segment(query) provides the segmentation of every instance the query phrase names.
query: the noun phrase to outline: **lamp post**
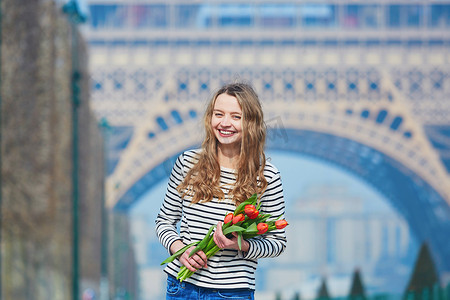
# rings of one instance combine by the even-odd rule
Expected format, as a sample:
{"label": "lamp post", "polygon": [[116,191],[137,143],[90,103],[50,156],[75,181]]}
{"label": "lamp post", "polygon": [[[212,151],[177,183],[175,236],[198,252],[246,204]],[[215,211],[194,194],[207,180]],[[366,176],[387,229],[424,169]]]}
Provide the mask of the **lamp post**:
{"label": "lamp post", "polygon": [[80,85],[82,77],[78,59],[78,38],[77,25],[81,23],[85,22],[86,18],[81,13],[78,4],[75,0],[71,0],[62,7],[63,13],[67,14],[71,27],[71,34],[72,74],[71,78],[72,94],[72,158],[73,162],[72,177],[73,192],[72,193],[72,227],[73,225],[72,237],[72,300],[79,300],[79,177],[79,170],[78,131],[78,110],[80,103],[80,93],[81,89]]}
{"label": "lamp post", "polygon": [[106,204],[106,179],[108,172],[108,140],[109,132],[111,128],[106,118],[102,118],[99,124],[99,126],[101,129],[103,137],[103,175],[102,198],[101,225],[101,271],[100,294],[100,300],[109,300],[109,292],[108,269],[108,227],[108,218]]}
{"label": "lamp post", "polygon": [[[3,253],[2,248],[3,244],[2,237],[3,222],[2,207],[2,147],[1,149],[2,141],[2,106],[2,100],[1,77],[1,71],[0,74],[0,299],[2,299],[2,255]],[[1,58],[2,34],[2,12],[1,7],[2,3],[1,0],[0,1],[0,56]],[[0,71],[1,69],[1,60],[0,62]]]}

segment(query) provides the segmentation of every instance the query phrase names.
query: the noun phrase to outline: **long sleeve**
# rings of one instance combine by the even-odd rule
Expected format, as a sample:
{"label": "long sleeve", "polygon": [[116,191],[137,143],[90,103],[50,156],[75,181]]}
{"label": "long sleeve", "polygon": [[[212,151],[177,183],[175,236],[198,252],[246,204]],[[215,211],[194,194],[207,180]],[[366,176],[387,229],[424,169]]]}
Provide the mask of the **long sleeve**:
{"label": "long sleeve", "polygon": [[[244,254],[244,258],[249,259],[255,259],[271,257],[277,257],[285,250],[287,242],[285,231],[285,229],[281,229],[279,230],[275,230],[260,236],[248,240],[249,244],[249,248],[248,253]],[[266,190],[261,198],[262,203],[261,210],[264,213],[268,213],[272,215],[271,219],[276,219],[279,217],[284,215],[285,211],[285,207],[282,184],[280,174],[276,169],[269,168],[267,172],[272,176],[269,182]]]}
{"label": "long sleeve", "polygon": [[170,176],[164,200],[159,213],[156,219],[156,233],[162,245],[170,252],[170,247],[173,242],[177,240],[182,240],[178,233],[176,225],[180,220],[182,216],[182,199],[176,187],[184,180],[183,171],[183,155],[180,155],[175,163]]}

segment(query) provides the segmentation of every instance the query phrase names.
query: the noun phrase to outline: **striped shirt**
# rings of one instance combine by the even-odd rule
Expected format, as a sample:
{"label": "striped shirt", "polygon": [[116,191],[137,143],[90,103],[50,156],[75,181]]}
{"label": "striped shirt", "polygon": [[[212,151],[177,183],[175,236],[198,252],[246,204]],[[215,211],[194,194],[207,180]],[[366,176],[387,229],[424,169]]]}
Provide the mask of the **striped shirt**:
{"label": "striped shirt", "polygon": [[[181,240],[185,245],[203,239],[211,225],[216,225],[219,221],[223,221],[225,214],[235,211],[235,205],[230,198],[227,189],[223,189],[226,198],[220,201],[214,197],[210,202],[192,204],[189,197],[182,198],[176,188],[184,179],[187,173],[198,160],[197,153],[201,150],[189,150],[180,155],[175,163],[170,176],[164,201],[156,220],[156,233],[163,246],[168,249],[174,241]],[[209,267],[200,269],[185,281],[201,287],[222,289],[245,288],[255,290],[255,272],[257,265],[257,259],[278,256],[284,251],[287,242],[284,229],[272,231],[263,235],[248,239],[249,245],[249,252],[227,249],[220,250],[206,262]],[[282,184],[280,174],[276,167],[267,161],[264,171],[268,184],[267,188],[261,198],[262,203],[260,212],[271,214],[273,219],[284,215],[285,209]],[[221,167],[221,186],[234,184],[236,177],[234,170]],[[181,265],[177,259],[167,265],[165,272],[176,277]],[[180,221],[180,230],[178,234],[177,225]]]}

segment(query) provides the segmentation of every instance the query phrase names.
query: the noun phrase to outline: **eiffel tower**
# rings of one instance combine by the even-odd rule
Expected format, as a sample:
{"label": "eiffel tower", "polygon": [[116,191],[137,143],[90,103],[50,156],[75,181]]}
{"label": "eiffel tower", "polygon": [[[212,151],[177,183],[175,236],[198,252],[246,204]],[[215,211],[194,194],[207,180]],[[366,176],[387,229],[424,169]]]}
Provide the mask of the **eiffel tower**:
{"label": "eiffel tower", "polygon": [[394,2],[340,1],[318,4],[294,1],[290,4],[266,4],[256,1],[213,2],[188,4],[184,1],[141,1],[137,4],[129,4],[125,1],[110,1],[90,0],[91,24],[86,33],[91,55],[92,93],[92,107],[98,118],[105,118],[111,126],[108,142],[109,158],[107,201],[110,207],[125,211],[148,190],[167,177],[176,158],[183,150],[198,146],[202,140],[201,118],[205,105],[213,90],[230,81],[241,80],[251,82],[262,99],[268,130],[267,149],[291,151],[319,158],[344,168],[379,190],[405,219],[418,239],[428,241],[440,270],[450,273],[450,67],[450,6],[437,1],[398,1]]}

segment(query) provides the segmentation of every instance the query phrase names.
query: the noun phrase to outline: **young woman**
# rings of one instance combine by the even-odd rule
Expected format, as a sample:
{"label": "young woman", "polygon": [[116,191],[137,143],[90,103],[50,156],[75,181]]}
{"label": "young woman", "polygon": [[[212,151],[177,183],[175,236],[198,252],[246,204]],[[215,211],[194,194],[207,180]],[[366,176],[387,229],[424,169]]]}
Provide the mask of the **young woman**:
{"label": "young woman", "polygon": [[[257,193],[262,204],[261,213],[269,213],[275,218],[284,215],[285,207],[281,180],[279,172],[265,157],[264,151],[266,132],[261,105],[257,95],[250,85],[241,83],[225,85],[215,93],[207,107],[204,117],[206,135],[201,149],[187,151],[180,155],[174,165],[169,181],[164,201],[156,220],[156,234],[163,245],[172,254],[191,242],[201,240],[211,226],[217,224],[213,239],[222,250],[208,260],[205,254],[201,251],[189,258],[189,254],[193,247],[167,266],[164,270],[168,275],[166,299],[254,299],[255,281],[255,272],[258,258],[276,257],[284,251],[287,242],[284,229],[276,230],[264,235],[242,241],[242,250],[239,250],[237,236],[228,238],[222,234],[222,222],[226,213],[233,212],[237,205]],[[182,265],[196,273],[181,283],[175,278]],[[181,221],[179,234],[176,226]]]}

